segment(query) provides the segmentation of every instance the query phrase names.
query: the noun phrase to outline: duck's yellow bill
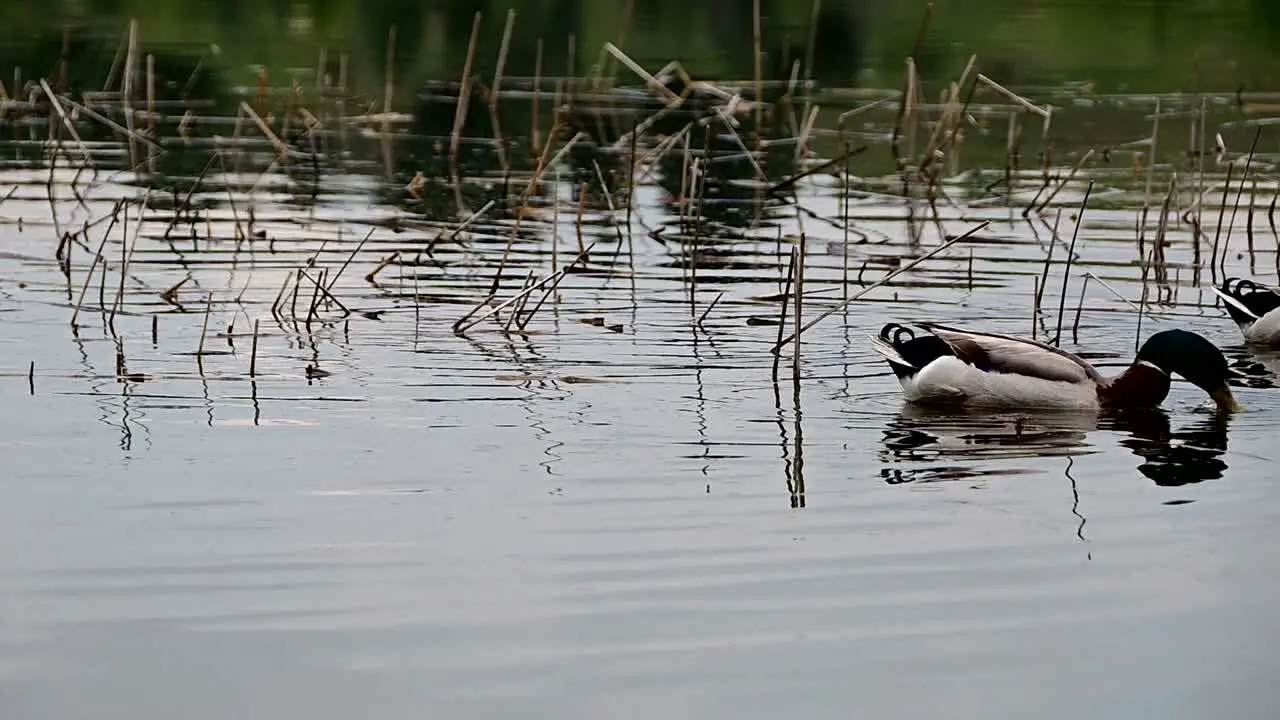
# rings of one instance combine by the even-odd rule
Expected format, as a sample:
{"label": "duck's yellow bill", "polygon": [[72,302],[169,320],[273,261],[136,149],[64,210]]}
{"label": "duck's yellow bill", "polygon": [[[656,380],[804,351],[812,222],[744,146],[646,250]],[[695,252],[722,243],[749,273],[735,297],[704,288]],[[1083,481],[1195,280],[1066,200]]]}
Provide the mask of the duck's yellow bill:
{"label": "duck's yellow bill", "polygon": [[1219,409],[1228,412],[1240,412],[1243,408],[1234,397],[1229,386],[1224,384],[1209,393]]}

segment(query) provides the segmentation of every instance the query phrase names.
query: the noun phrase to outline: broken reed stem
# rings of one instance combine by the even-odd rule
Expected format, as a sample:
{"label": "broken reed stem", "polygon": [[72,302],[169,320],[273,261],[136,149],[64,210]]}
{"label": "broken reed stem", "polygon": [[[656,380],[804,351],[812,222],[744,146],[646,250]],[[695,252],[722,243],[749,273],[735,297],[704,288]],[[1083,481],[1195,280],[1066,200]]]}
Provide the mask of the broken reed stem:
{"label": "broken reed stem", "polygon": [[1074,257],[1074,250],[1078,237],[1080,228],[1083,224],[1085,210],[1095,182],[1091,180],[1088,185],[1078,211],[1072,239],[1068,248],[1068,253],[1064,269],[1064,276],[1060,296],[1060,302],[1055,333],[1053,344],[1060,347],[1062,326],[1065,309],[1065,299],[1070,276],[1070,272]]}
{"label": "broken reed stem", "polygon": [[206,309],[204,314],[201,334],[196,355],[198,363],[204,354],[204,349],[207,333],[208,324],[211,313],[212,299],[212,294],[207,294]]}
{"label": "broken reed stem", "polygon": [[367,233],[365,237],[360,241],[334,275],[333,279],[327,284],[326,291],[331,291],[338,281],[343,273],[371,237],[376,228],[371,228]]}
{"label": "broken reed stem", "polygon": [[[779,315],[777,338],[774,348],[781,348],[786,341],[783,336],[785,331],[788,306],[791,295],[791,290],[794,278],[797,261],[798,247],[793,245],[785,278],[785,283],[782,294],[782,302]],[[772,365],[772,379],[776,382],[778,378],[780,359],[780,353],[776,349],[773,353],[774,357]]]}
{"label": "broken reed stem", "polygon": [[424,252],[430,253],[436,243],[442,240],[450,242],[455,242],[465,249],[470,249],[471,246],[459,239],[459,235],[468,227],[484,215],[496,205],[497,200],[490,200],[478,210],[469,215],[466,219],[449,233],[448,237],[444,236],[444,230],[437,234],[427,245]]}
{"label": "broken reed stem", "polygon": [[251,344],[251,355],[249,371],[250,377],[256,377],[256,360],[259,335],[259,319],[254,319],[253,334]]}
{"label": "broken reed stem", "polygon": [[1083,304],[1091,277],[1093,277],[1091,273],[1086,273],[1082,285],[1072,329],[1073,337],[1073,343],[1078,343],[1078,330],[1081,319],[1083,308]]}
{"label": "broken reed stem", "polygon": [[879,280],[870,285],[825,311],[785,338],[779,340],[770,351],[776,356],[784,346],[818,323],[843,309],[853,302],[892,280],[899,275],[912,269],[926,260],[973,236],[988,226],[992,221],[984,221],[959,236],[955,237],[921,256],[887,274]]}
{"label": "broken reed stem", "polygon": [[724,293],[720,291],[717,295],[705,309],[699,317],[696,323],[697,327],[705,329],[703,328],[703,324],[711,311],[718,303],[722,298]]}
{"label": "broken reed stem", "polygon": [[[802,232],[799,238],[795,273],[796,277],[793,290],[794,294],[794,318],[793,323],[794,327],[800,327],[802,318],[806,257],[806,235]],[[793,377],[798,377],[800,372],[801,346],[801,341],[798,336],[792,345],[793,351],[792,365]]]}
{"label": "broken reed stem", "polygon": [[475,317],[476,313],[486,306],[497,294],[492,292],[475,308],[453,324],[452,331],[457,335],[462,335],[472,327],[520,300],[528,294],[549,284],[557,282],[567,274],[571,269],[588,256],[595,243],[592,243],[581,252],[570,265],[547,277],[534,283],[512,297],[496,306],[490,307],[488,311]]}

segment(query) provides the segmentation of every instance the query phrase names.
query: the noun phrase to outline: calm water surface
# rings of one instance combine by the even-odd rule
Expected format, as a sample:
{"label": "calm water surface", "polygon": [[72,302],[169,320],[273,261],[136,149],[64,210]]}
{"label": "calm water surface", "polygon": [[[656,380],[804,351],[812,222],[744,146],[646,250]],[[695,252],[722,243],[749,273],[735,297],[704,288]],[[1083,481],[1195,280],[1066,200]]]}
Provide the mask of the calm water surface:
{"label": "calm water surface", "polygon": [[[272,168],[269,147],[244,154],[241,174],[214,169],[194,197],[201,216],[167,236],[172,194],[155,191],[140,224],[137,208],[105,238],[106,283],[87,277],[105,222],[73,247],[67,275],[55,257],[59,233],[110,215],[114,200],[146,193],[117,146],[93,181],[61,168],[51,173],[27,145],[9,144],[0,182],[0,605],[0,705],[6,718],[691,717],[1206,717],[1271,717],[1280,579],[1280,492],[1273,479],[1280,400],[1264,381],[1235,390],[1248,411],[1226,419],[1206,410],[1203,393],[1178,381],[1162,412],[1105,418],[1027,414],[944,415],[903,407],[898,386],[866,341],[884,322],[933,320],[1030,335],[1033,299],[1059,209],[1061,225],[1036,336],[1054,334],[1068,241],[1087,177],[1095,182],[1066,289],[1064,344],[1114,373],[1132,357],[1142,283],[1134,231],[1144,193],[1126,155],[1091,166],[1030,221],[1020,214],[1040,186],[1036,171],[1018,178],[1012,194],[982,190],[1004,170],[948,172],[948,197],[917,239],[889,178],[855,176],[845,234],[842,181],[821,173],[802,183],[794,206],[723,200],[698,245],[694,306],[679,240],[679,161],[664,163],[638,188],[630,232],[593,196],[580,229],[598,247],[518,335],[485,321],[460,338],[450,326],[484,297],[514,225],[496,213],[411,263],[445,225],[405,206],[403,182],[383,182],[376,141],[368,165],[336,162],[317,178]],[[979,237],[939,254],[806,333],[798,378],[786,353],[775,381],[770,356],[787,252],[802,231],[808,252],[805,318],[985,219],[992,223]],[[1196,273],[1191,227],[1170,224],[1167,280],[1141,329],[1190,328],[1211,337],[1238,364],[1280,368],[1278,359],[1249,352]],[[512,243],[501,298],[578,253],[578,185],[592,163],[574,158]],[[1265,212],[1276,187],[1260,178],[1256,215],[1233,220],[1225,270],[1275,283],[1276,243]],[[321,302],[308,328],[306,291],[298,318],[274,318],[277,293],[301,268],[327,276],[349,316]],[[1086,138],[1147,127],[1150,102],[1115,109],[1077,103],[1062,122]],[[1189,208],[1189,161],[1171,146],[1156,176],[1157,199],[1176,170]],[[1206,216],[1216,220],[1224,166],[1208,167]],[[751,179],[716,176],[712,193],[752,195]],[[894,115],[869,113],[861,133],[882,141]],[[1237,159],[1253,128],[1221,126]],[[1092,275],[1075,343],[1070,335],[1085,271]],[[1063,174],[1091,146],[1060,147]],[[252,206],[253,240],[235,240]],[[102,311],[119,291],[121,310],[112,323]],[[1256,253],[1247,253],[1243,227],[1252,220]]]}

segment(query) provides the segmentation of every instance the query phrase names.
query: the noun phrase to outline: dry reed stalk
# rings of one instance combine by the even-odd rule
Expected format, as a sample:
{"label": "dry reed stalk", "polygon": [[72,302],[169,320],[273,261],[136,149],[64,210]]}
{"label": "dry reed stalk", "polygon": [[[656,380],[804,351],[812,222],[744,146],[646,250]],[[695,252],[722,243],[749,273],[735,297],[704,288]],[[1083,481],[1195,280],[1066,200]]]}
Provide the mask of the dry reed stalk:
{"label": "dry reed stalk", "polygon": [[292,273],[285,276],[284,281],[278,293],[271,306],[270,311],[273,316],[279,318],[279,309],[282,305],[286,294],[289,288],[290,282],[294,277]]}
{"label": "dry reed stalk", "polygon": [[[795,269],[794,298],[793,303],[794,311],[793,326],[799,328],[802,318],[807,244],[805,234],[801,232],[797,247],[798,251]],[[798,378],[800,373],[801,341],[798,336],[792,344],[793,352],[792,364],[793,376]]]}
{"label": "dry reed stalk", "polygon": [[1047,285],[1047,281],[1049,270],[1052,260],[1056,241],[1059,236],[1058,229],[1062,214],[1062,210],[1060,207],[1055,215],[1054,224],[1052,228],[1049,247],[1038,283],[1034,301],[1034,312],[1039,313],[1042,303],[1042,299],[1043,293]]}
{"label": "dry reed stalk", "polygon": [[[1031,340],[1037,340],[1037,329],[1039,313],[1039,308],[1038,301],[1033,302],[1031,322]],[[1038,277],[1033,277],[1033,298],[1038,298],[1042,289],[1041,279]]]}
{"label": "dry reed stalk", "polygon": [[[557,122],[549,133],[547,140],[534,172],[521,195],[519,207],[520,211],[516,213],[516,220],[508,236],[507,242],[496,273],[490,295],[496,295],[498,284],[505,269],[515,240],[522,226],[529,197],[539,184],[542,176],[548,167],[556,166],[560,160],[586,133],[578,131],[548,162],[547,157],[556,138],[559,123]],[[582,238],[579,230],[579,241],[581,250]]]}
{"label": "dry reed stalk", "polygon": [[456,335],[463,335],[467,330],[519,301],[527,295],[552,283],[557,282],[567,274],[571,268],[588,255],[590,249],[594,247],[594,243],[581,252],[573,263],[560,271],[534,283],[512,297],[496,306],[490,307],[488,311],[473,318],[479,310],[487,305],[497,294],[491,293],[474,309],[453,325],[452,330]]}
{"label": "dry reed stalk", "polygon": [[322,284],[304,271],[300,269],[299,271],[300,275],[310,281],[313,285],[313,295],[308,307],[307,314],[304,321],[304,325],[307,331],[310,332],[312,321],[316,314],[318,303],[322,289]]}
{"label": "dry reed stalk", "polygon": [[1075,177],[1084,164],[1094,155],[1095,150],[1091,147],[1077,162],[1068,173],[1067,177],[1062,180],[1054,189],[1045,200],[1035,207],[1035,212],[1043,212],[1044,209],[1051,204],[1053,200]]}
{"label": "dry reed stalk", "polygon": [[251,356],[249,370],[250,377],[256,377],[256,362],[259,333],[259,320],[255,318],[253,328],[253,333],[251,345]]}
{"label": "dry reed stalk", "polygon": [[541,79],[543,59],[543,37],[538,37],[536,42],[535,63],[532,97],[530,140],[530,148],[535,149],[541,146],[539,131],[540,124],[539,120],[541,97]]}
{"label": "dry reed stalk", "polygon": [[1080,228],[1083,224],[1085,210],[1095,182],[1091,180],[1086,190],[1077,213],[1076,222],[1072,238],[1067,251],[1068,252],[1065,264],[1055,336],[1052,340],[1053,345],[1061,347],[1062,324],[1065,308],[1065,300],[1071,267],[1074,259],[1074,252]]}
{"label": "dry reed stalk", "polygon": [[901,146],[904,126],[910,118],[916,95],[915,84],[915,60],[913,55],[905,59],[905,76],[901,102],[899,104],[898,112],[890,140],[890,147],[897,167],[901,169],[907,160],[902,157]]}
{"label": "dry reed stalk", "polygon": [[1246,223],[1247,250],[1250,260],[1250,269],[1251,273],[1256,272],[1256,265],[1253,222],[1254,224],[1255,201],[1257,194],[1257,180],[1256,177],[1251,180],[1251,192]]}
{"label": "dry reed stalk", "polygon": [[1152,256],[1156,274],[1156,283],[1162,287],[1167,287],[1167,269],[1165,261],[1165,249],[1170,208],[1178,191],[1177,174],[1173,173],[1169,186],[1161,205],[1161,215],[1158,223],[1157,230],[1152,249]]}
{"label": "dry reed stalk", "polygon": [[758,137],[762,131],[763,89],[763,44],[762,33],[761,0],[753,0],[753,60],[755,99],[755,130]]}
{"label": "dry reed stalk", "polygon": [[625,144],[630,142],[631,136],[637,133],[645,133],[655,124],[665,118],[667,114],[681,107],[685,99],[685,96],[679,96],[675,99],[670,101],[659,110],[648,117],[635,128],[632,133],[625,134],[612,144],[613,150],[620,150]]}
{"label": "dry reed stalk", "polygon": [[[237,242],[248,236],[240,222],[238,211],[230,183],[226,183],[226,191],[228,200],[228,204],[232,212],[234,226]],[[216,149],[215,153],[224,176],[228,174],[226,166],[222,156],[221,149]]]}
{"label": "dry reed stalk", "polygon": [[690,200],[689,184],[692,155],[690,149],[690,140],[687,134],[684,140],[684,147],[682,155],[681,182],[679,196],[679,222],[680,234],[683,236],[687,234],[687,222],[686,218]]}
{"label": "dry reed stalk", "polygon": [[128,48],[126,52],[122,99],[126,123],[129,133],[129,150],[130,164],[135,167],[138,163],[136,143],[133,139],[135,131],[132,105],[134,81],[136,70],[137,36],[138,23],[136,19],[131,19],[129,24],[128,41]]}
{"label": "dry reed stalk", "polygon": [[76,322],[95,269],[100,262],[103,266],[103,274],[104,278],[107,271],[107,264],[103,256],[103,252],[111,231],[114,227],[125,202],[124,200],[117,200],[111,214],[111,220],[94,255],[83,284],[70,321],[72,328],[76,328]]}
{"label": "dry reed stalk", "polygon": [[471,247],[459,238],[460,234],[477,220],[482,217],[491,209],[496,205],[496,200],[490,200],[478,210],[469,215],[464,221],[451,231],[447,238],[444,235],[444,230],[437,234],[428,244],[424,251],[430,253],[436,243],[443,239],[448,242],[456,242],[465,249],[469,249]]}
{"label": "dry reed stalk", "polygon": [[853,302],[892,280],[899,275],[912,269],[926,260],[973,236],[990,225],[991,221],[984,221],[961,235],[955,237],[904,265],[900,266],[877,281],[825,311],[815,318],[799,328],[791,335],[777,342],[770,351],[776,355],[780,352],[781,348],[818,323],[843,309]]}
{"label": "dry reed stalk", "polygon": [[128,32],[122,38],[118,45],[102,87],[102,92],[107,93],[116,80],[116,76],[125,60],[129,39]]}
{"label": "dry reed stalk", "polygon": [[1154,250],[1143,262],[1141,280],[1141,293],[1140,300],[1138,304],[1138,311],[1134,342],[1134,352],[1137,353],[1140,347],[1141,341],[1141,333],[1143,320],[1147,303],[1149,288],[1148,282],[1150,269],[1153,263]]}
{"label": "dry reed stalk", "polygon": [[270,127],[254,108],[245,101],[241,101],[240,108],[244,115],[250,118],[267,139],[271,142],[279,155],[287,156],[292,154],[290,149]]}
{"label": "dry reed stalk", "polygon": [[[398,251],[390,254],[385,257],[368,273],[364,277],[364,281],[374,285],[376,276],[384,269],[393,262],[397,261],[401,257]],[[416,282],[416,274],[415,276],[415,284]]]}
{"label": "dry reed stalk", "polygon": [[383,109],[379,134],[380,146],[383,157],[384,177],[387,182],[391,182],[394,176],[393,167],[392,133],[391,134],[390,118],[393,104],[394,86],[395,54],[397,29],[394,24],[389,26],[384,71],[384,86]]}
{"label": "dry reed stalk", "polygon": [[1153,184],[1159,135],[1159,123],[1161,112],[1160,98],[1156,97],[1155,103],[1147,173],[1142,210],[1139,217],[1138,238],[1139,257],[1145,255],[1145,233],[1150,203],[1150,198]]}
{"label": "dry reed stalk", "polygon": [[794,158],[794,162],[799,163],[808,149],[808,143],[809,137],[812,132],[820,110],[820,105],[813,105],[810,109],[797,141]]}
{"label": "dry reed stalk", "polygon": [[[621,228],[616,221],[617,209],[612,194],[598,163],[593,157],[592,164],[605,196],[607,206],[609,210],[616,236],[618,245],[614,255],[614,262],[624,243],[624,239]],[[629,262],[633,261],[633,254],[630,240],[631,236],[629,232],[626,239],[628,244]]]}
{"label": "dry reed stalk", "polygon": [[471,74],[480,28],[482,13],[477,11],[474,15],[472,29],[460,84],[459,94],[455,108],[454,126],[451,134],[450,151],[451,162],[454,166],[455,184],[457,181],[456,174],[457,156],[461,138],[461,131],[464,123],[469,102],[472,78]]}
{"label": "dry reed stalk", "polygon": [[561,186],[561,171],[557,167],[555,177],[555,190],[552,194],[552,272],[555,273],[558,269],[559,236],[560,238],[559,225],[560,201],[559,193]]}
{"label": "dry reed stalk", "polygon": [[638,164],[647,168],[637,180],[636,184],[645,184],[658,169],[659,162],[671,149],[681,142],[692,129],[693,123],[688,123],[676,133],[665,138],[656,145],[643,157],[639,160]]}
{"label": "dry reed stalk", "polygon": [[1222,227],[1225,216],[1227,197],[1230,188],[1230,184],[1235,165],[1233,163],[1228,165],[1224,183],[1222,197],[1219,210],[1219,214],[1213,243],[1211,251],[1210,266],[1212,280],[1215,285],[1217,284],[1217,274],[1219,245],[1221,238]]}
{"label": "dry reed stalk", "polygon": [[[976,64],[977,55],[971,55],[958,81],[954,83],[950,89],[939,120],[921,158],[920,172],[922,173],[934,162],[936,154],[953,143],[963,122],[965,110],[969,104],[976,90],[976,81],[969,83],[968,79]],[[959,100],[959,88],[964,86],[969,84],[969,92],[962,106]],[[947,136],[945,142],[943,136],[945,132]]]}
{"label": "dry reed stalk", "polygon": [[35,361],[30,361],[27,378],[29,387],[29,395],[34,396],[35,394],[35,385],[34,381],[35,369]]}
{"label": "dry reed stalk", "polygon": [[[155,87],[155,77],[154,54],[148,53],[146,57],[146,96],[148,119],[148,129],[151,137],[157,137],[156,128]],[[148,145],[148,155],[149,171],[155,173],[155,154],[153,145]]]}
{"label": "dry reed stalk", "polygon": [[512,310],[503,326],[503,334],[510,334],[512,324],[518,319],[529,297],[533,293],[529,292],[525,292],[533,282],[534,274],[532,269],[528,271],[525,279],[522,283],[520,297],[519,301],[514,304]]}
{"label": "dry reed stalk", "polygon": [[97,166],[71,120],[56,95],[49,86],[46,80],[42,78],[39,82],[51,105],[75,142],[84,162],[96,170]]}
{"label": "dry reed stalk", "polygon": [[695,324],[698,328],[705,330],[703,324],[712,310],[722,298],[725,292],[720,292],[704,310],[698,318]]}
{"label": "dry reed stalk", "polygon": [[206,310],[203,316],[203,324],[196,355],[198,364],[204,354],[204,350],[207,333],[209,318],[211,314],[212,300],[212,294],[207,294]]}
{"label": "dry reed stalk", "polygon": [[79,103],[69,97],[61,97],[58,102],[74,109],[79,113],[87,116],[103,124],[118,133],[131,137],[136,141],[146,144],[154,149],[158,153],[166,152],[162,146],[141,133],[132,131],[97,112],[90,107]]}
{"label": "dry reed stalk", "polygon": [[848,298],[849,276],[849,261],[850,237],[849,218],[850,188],[850,174],[849,159],[852,155],[848,140],[844,139],[843,144],[844,167],[842,174],[842,193],[841,198],[843,235],[842,258],[842,298]]}
{"label": "dry reed stalk", "polygon": [[332,291],[332,289],[337,283],[343,273],[364,246],[370,239],[376,228],[371,228],[348,256],[347,258],[335,273],[333,279],[326,287],[327,292]]}
{"label": "dry reed stalk", "polygon": [[1051,118],[1051,110],[1036,105],[1029,100],[1017,94],[983,74],[979,73],[977,76],[978,81],[986,85],[1020,106],[1029,112],[1038,115],[1047,122]]}
{"label": "dry reed stalk", "polygon": [[812,0],[806,48],[804,67],[804,80],[806,85],[805,102],[801,115],[807,117],[812,96],[812,78],[819,20],[821,12],[821,0]]}
{"label": "dry reed stalk", "polygon": [[604,49],[635,74],[645,81],[646,85],[665,97],[670,101],[682,98],[664,85],[658,79],[632,60],[611,42],[605,42]]}
{"label": "dry reed stalk", "polygon": [[290,303],[290,318],[296,321],[297,315],[297,301],[300,291],[303,273],[301,268],[295,269],[295,277],[293,285]]}
{"label": "dry reed stalk", "polygon": [[[122,210],[122,227],[120,275],[118,287],[108,319],[108,327],[114,336],[114,319],[122,304],[127,273],[130,246],[129,239],[128,204],[126,203]],[[141,221],[141,216],[146,204],[145,199],[139,214],[139,224]]]}
{"label": "dry reed stalk", "polygon": [[1230,219],[1219,259],[1223,276],[1226,276],[1225,267],[1228,247],[1240,201],[1244,191],[1245,181],[1250,178],[1249,173],[1252,162],[1256,154],[1256,148],[1263,128],[1259,126],[1256,130],[1244,168],[1244,174],[1240,181],[1233,205]]}
{"label": "dry reed stalk", "polygon": [[511,37],[516,16],[516,9],[509,9],[500,47],[498,59],[490,92],[489,111],[494,137],[497,142],[499,157],[502,169],[506,173],[510,169],[506,151],[506,144],[501,129],[498,108],[500,93],[500,88],[507,59]]}
{"label": "dry reed stalk", "polygon": [[563,278],[581,262],[588,258],[590,250],[594,245],[594,243],[576,257],[558,273],[553,273],[554,280],[546,289],[532,309],[518,324],[521,332],[533,318],[548,298],[554,296]]}
{"label": "dry reed stalk", "polygon": [[635,198],[635,188],[637,140],[635,130],[637,122],[633,116],[633,123],[628,164],[628,181],[626,214],[625,221],[629,243],[632,243],[632,215]]}
{"label": "dry reed stalk", "polygon": [[195,181],[187,193],[181,204],[175,206],[174,213],[162,237],[167,240],[171,232],[176,225],[182,213],[189,210],[192,197],[199,187],[217,159],[216,155],[211,154],[208,161]]}
{"label": "dry reed stalk", "polygon": [[780,359],[780,354],[779,350],[786,342],[783,336],[785,331],[787,313],[799,250],[798,246],[792,245],[789,262],[785,277],[785,284],[781,294],[782,303],[779,314],[777,340],[775,345],[774,358],[772,364],[772,379],[776,382],[778,378]]}
{"label": "dry reed stalk", "polygon": [[1085,298],[1089,282],[1093,275],[1087,272],[1084,277],[1076,311],[1075,317],[1072,328],[1073,342],[1078,344],[1078,330],[1082,314],[1084,298]]}

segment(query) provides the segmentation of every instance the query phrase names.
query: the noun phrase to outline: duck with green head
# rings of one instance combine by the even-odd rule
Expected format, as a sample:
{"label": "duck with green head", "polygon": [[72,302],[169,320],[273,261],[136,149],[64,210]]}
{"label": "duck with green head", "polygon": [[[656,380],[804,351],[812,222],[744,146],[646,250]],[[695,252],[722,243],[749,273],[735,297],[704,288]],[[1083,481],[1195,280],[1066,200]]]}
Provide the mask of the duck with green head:
{"label": "duck with green head", "polygon": [[889,362],[903,389],[906,399],[912,403],[1011,408],[1085,410],[1158,407],[1168,396],[1172,375],[1177,374],[1208,393],[1220,410],[1231,412],[1241,410],[1227,382],[1233,374],[1222,352],[1204,337],[1186,330],[1166,330],[1148,337],[1130,366],[1114,377],[1104,377],[1091,364],[1074,354],[1037,341],[1000,334],[968,331],[931,323],[917,325],[928,333],[917,337],[910,328],[890,322],[872,340],[872,348]]}

